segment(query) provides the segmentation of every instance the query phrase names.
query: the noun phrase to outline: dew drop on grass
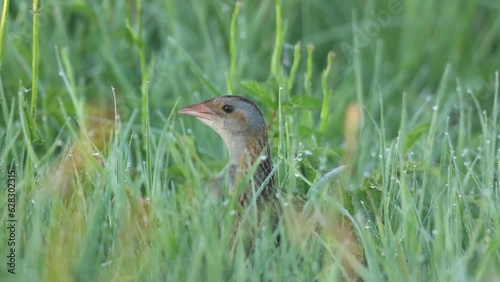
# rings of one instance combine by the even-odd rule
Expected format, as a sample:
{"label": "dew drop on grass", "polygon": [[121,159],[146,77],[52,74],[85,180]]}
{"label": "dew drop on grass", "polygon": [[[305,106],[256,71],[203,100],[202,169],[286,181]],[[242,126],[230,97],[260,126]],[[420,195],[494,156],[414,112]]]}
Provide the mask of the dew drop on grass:
{"label": "dew drop on grass", "polygon": [[371,227],[369,225],[365,225],[365,229],[370,229]]}
{"label": "dew drop on grass", "polygon": [[263,161],[267,160],[267,156],[266,155],[262,155],[261,157],[260,155],[260,160]]}
{"label": "dew drop on grass", "polygon": [[101,263],[101,267],[105,267],[111,264],[112,262],[112,260],[108,260],[108,261]]}
{"label": "dew drop on grass", "polygon": [[188,128],[187,131],[188,134],[192,134],[192,132],[193,132],[191,128]]}
{"label": "dew drop on grass", "polygon": [[300,177],[300,174],[298,173],[293,174],[296,176],[294,177]]}
{"label": "dew drop on grass", "polygon": [[319,263],[318,262],[314,262],[312,266],[313,271],[316,272],[320,269]]}
{"label": "dew drop on grass", "polygon": [[432,108],[433,111],[437,111],[438,109],[438,105],[434,105]]}
{"label": "dew drop on grass", "polygon": [[61,147],[63,144],[62,140],[58,139],[57,139],[55,143],[55,144],[57,147]]}

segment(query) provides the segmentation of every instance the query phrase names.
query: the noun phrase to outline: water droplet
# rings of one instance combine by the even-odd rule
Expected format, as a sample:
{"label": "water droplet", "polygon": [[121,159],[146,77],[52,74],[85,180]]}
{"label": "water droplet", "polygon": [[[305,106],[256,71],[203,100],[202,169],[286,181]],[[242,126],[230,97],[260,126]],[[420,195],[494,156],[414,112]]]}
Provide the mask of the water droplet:
{"label": "water droplet", "polygon": [[62,140],[58,139],[57,139],[55,143],[55,144],[57,147],[61,147],[63,144]]}
{"label": "water droplet", "polygon": [[434,105],[432,108],[432,110],[437,111],[438,109],[438,105]]}
{"label": "water droplet", "polygon": [[261,157],[260,155],[260,160],[263,161],[267,160],[268,157],[266,155],[262,155]]}

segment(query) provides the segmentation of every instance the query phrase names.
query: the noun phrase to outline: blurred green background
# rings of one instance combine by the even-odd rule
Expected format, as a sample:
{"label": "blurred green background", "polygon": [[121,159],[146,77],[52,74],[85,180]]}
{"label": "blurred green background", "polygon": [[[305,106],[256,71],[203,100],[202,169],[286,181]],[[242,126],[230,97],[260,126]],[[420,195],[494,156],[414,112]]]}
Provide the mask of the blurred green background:
{"label": "blurred green background", "polygon": [[[22,280],[195,280],[206,276],[208,280],[323,280],[360,277],[366,280],[495,280],[500,276],[499,238],[500,194],[498,187],[500,156],[498,152],[498,72],[500,64],[500,2],[495,0],[447,1],[422,0],[360,1],[309,0],[265,1],[89,1],[71,0],[13,1],[3,0],[0,87],[1,180],[6,179],[7,168],[16,167],[18,178],[18,266]],[[320,184],[320,197],[311,199],[314,206],[325,208],[354,226],[357,242],[364,254],[359,265],[346,267],[341,255],[342,239],[332,240],[327,223],[323,232],[309,231],[306,245],[296,244],[273,253],[272,242],[259,241],[253,254],[245,256],[241,248],[229,250],[230,230],[220,229],[221,237],[207,235],[220,221],[231,222],[230,217],[212,218],[218,201],[204,203],[204,184],[225,166],[228,155],[219,137],[203,124],[176,114],[179,107],[228,93],[247,96],[259,104],[268,123],[278,180],[284,191],[306,194],[322,175],[343,163],[350,167],[339,180]],[[9,236],[2,227],[0,242]],[[323,258],[330,253],[332,262]]]}

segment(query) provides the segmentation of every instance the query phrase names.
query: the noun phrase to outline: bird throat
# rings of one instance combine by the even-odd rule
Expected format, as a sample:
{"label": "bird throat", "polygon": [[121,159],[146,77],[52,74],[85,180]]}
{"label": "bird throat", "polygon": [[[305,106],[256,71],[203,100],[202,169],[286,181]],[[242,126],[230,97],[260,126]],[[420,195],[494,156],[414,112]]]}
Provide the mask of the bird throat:
{"label": "bird throat", "polygon": [[273,165],[271,160],[270,151],[266,134],[259,134],[258,138],[249,138],[238,140],[240,142],[233,147],[228,146],[231,156],[231,161],[229,167],[230,184],[229,189],[229,195],[237,196],[241,205],[245,206],[247,202],[253,195],[253,191],[258,192],[262,185],[266,182],[258,197],[259,200],[266,198],[271,194],[274,187],[274,178],[271,174]]}

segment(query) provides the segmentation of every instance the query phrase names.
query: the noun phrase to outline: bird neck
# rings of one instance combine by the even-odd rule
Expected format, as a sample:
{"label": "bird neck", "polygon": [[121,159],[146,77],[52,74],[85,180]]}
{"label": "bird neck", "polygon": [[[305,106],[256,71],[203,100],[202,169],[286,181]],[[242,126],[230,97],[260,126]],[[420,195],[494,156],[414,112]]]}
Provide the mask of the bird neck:
{"label": "bird neck", "polygon": [[268,142],[267,133],[263,132],[254,133],[235,135],[231,136],[231,140],[226,140],[230,142],[225,142],[228,148],[230,155],[231,160],[231,164],[237,165],[240,168],[247,168],[253,164],[263,153],[268,153],[264,150],[267,148]]}
{"label": "bird neck", "polygon": [[[257,167],[253,175],[253,180],[254,184],[257,189],[263,184],[271,172],[273,167],[268,140],[267,134],[264,130],[255,134],[249,134],[238,136],[233,136],[231,142],[226,142],[231,157],[230,168],[230,173],[234,179],[232,179],[233,184],[244,177],[245,177],[251,167],[258,161]],[[272,175],[264,188],[262,194],[266,194],[270,193],[274,186],[274,178]]]}

